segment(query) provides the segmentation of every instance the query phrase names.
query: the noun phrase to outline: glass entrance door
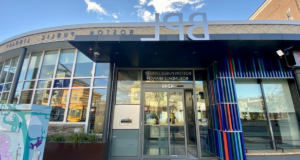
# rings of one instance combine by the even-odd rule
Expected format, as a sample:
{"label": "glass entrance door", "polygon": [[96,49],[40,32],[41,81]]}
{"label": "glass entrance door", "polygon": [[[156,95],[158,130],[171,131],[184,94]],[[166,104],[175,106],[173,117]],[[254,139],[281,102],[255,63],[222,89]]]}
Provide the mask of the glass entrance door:
{"label": "glass entrance door", "polygon": [[186,137],[185,110],[184,103],[183,90],[172,89],[154,90],[150,90],[145,89],[143,94],[144,98],[143,107],[144,112],[143,115],[143,153],[144,157],[163,157],[182,158],[186,157],[187,148]]}

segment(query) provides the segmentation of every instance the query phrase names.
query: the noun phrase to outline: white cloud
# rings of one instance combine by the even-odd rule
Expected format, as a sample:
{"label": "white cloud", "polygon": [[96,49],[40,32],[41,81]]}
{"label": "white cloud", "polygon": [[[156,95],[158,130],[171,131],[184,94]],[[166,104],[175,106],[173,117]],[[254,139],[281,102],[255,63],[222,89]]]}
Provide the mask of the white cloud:
{"label": "white cloud", "polygon": [[192,10],[197,10],[201,8],[205,5],[205,3],[201,3],[201,4],[196,5],[198,6],[191,7]]}
{"label": "white cloud", "polygon": [[116,13],[114,13],[112,14],[113,18],[118,19],[118,17]]}
{"label": "white cloud", "polygon": [[131,12],[130,15],[134,15],[135,13],[136,12]]}
{"label": "white cloud", "polygon": [[155,18],[155,13],[152,13],[144,9],[142,6],[138,5],[137,6],[133,6],[138,9],[137,12],[138,17],[142,18],[143,20],[147,22],[151,20],[154,20]]}
{"label": "white cloud", "polygon": [[91,12],[89,11],[95,12],[101,14],[108,15],[108,14],[103,7],[99,6],[101,5],[96,3],[97,2],[92,2],[89,0],[85,0],[86,4],[88,5],[87,8],[87,12]]}
{"label": "white cloud", "polygon": [[[134,6],[136,9],[137,7],[137,13],[138,17],[143,19],[145,21],[150,21],[155,19],[155,13],[161,13],[160,14],[172,12],[177,12],[181,11],[184,6],[188,4],[191,5],[195,5],[197,6],[193,6],[192,9],[196,10],[202,7],[203,7],[204,3],[201,3],[205,0],[139,0],[139,5]],[[155,12],[151,13],[150,11],[145,9],[146,7],[150,7],[148,6],[153,6]]]}
{"label": "white cloud", "polygon": [[162,13],[175,12],[181,11],[184,5],[189,4],[191,5],[194,4],[201,2],[203,0],[162,0],[152,0],[146,5],[149,6],[153,6],[156,12],[162,14]]}
{"label": "white cloud", "polygon": [[147,0],[139,0],[139,4],[142,5],[146,4],[147,2]]}

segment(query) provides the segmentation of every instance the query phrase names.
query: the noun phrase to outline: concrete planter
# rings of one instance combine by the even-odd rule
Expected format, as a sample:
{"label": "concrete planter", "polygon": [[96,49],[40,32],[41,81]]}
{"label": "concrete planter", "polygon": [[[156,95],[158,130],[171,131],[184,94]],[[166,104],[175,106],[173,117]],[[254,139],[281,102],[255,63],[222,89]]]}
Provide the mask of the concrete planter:
{"label": "concrete planter", "polygon": [[109,144],[108,142],[104,143],[82,143],[78,144],[74,149],[72,145],[70,145],[63,143],[50,142],[46,142],[46,144],[44,154],[44,160],[54,160],[52,159],[59,160],[64,160],[68,159],[77,160],[107,160],[108,158],[108,154]]}

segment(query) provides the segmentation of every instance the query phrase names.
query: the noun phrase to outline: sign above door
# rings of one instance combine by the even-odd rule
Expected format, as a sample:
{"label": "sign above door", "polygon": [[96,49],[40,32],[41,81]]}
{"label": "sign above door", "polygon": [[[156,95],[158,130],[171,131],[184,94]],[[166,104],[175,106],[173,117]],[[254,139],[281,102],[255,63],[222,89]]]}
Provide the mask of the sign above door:
{"label": "sign above door", "polygon": [[144,70],[143,73],[143,81],[193,81],[193,71],[191,70]]}

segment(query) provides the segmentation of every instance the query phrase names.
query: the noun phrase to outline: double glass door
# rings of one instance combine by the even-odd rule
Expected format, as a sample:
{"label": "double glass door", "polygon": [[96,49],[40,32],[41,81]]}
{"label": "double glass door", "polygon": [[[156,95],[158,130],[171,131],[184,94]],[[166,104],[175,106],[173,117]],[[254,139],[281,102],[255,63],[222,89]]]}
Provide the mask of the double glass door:
{"label": "double glass door", "polygon": [[186,133],[184,93],[182,89],[145,89],[143,93],[143,120],[143,134],[142,138],[143,148],[143,157],[159,157],[178,158],[182,158],[186,157],[187,153],[187,142]]}

